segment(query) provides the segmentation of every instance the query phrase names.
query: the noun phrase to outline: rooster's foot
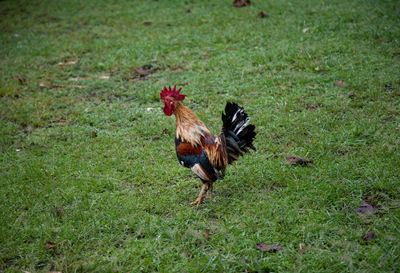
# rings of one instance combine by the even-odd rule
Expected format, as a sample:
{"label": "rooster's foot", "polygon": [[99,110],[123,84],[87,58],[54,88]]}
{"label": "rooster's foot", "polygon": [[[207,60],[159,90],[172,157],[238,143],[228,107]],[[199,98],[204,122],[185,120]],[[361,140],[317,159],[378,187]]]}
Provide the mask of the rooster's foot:
{"label": "rooster's foot", "polygon": [[202,188],[197,199],[195,201],[190,204],[192,205],[196,205],[198,207],[202,202],[204,198],[204,193],[208,190],[209,186],[207,184],[203,184]]}
{"label": "rooster's foot", "polygon": [[196,205],[197,207],[201,204],[203,200],[201,199],[197,199],[190,204],[192,205]]}

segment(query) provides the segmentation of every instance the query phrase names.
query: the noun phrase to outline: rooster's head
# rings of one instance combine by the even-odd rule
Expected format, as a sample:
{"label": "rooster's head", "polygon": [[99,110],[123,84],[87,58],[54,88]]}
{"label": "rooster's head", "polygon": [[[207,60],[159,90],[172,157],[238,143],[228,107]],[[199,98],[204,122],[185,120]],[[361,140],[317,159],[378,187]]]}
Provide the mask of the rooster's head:
{"label": "rooster's head", "polygon": [[177,91],[176,88],[176,84],[172,89],[170,85],[168,88],[164,87],[160,94],[161,99],[164,103],[164,110],[165,115],[170,116],[171,116],[174,110],[177,103],[178,102],[184,100],[184,99],[186,95],[182,94],[180,94],[181,89],[180,87]]}

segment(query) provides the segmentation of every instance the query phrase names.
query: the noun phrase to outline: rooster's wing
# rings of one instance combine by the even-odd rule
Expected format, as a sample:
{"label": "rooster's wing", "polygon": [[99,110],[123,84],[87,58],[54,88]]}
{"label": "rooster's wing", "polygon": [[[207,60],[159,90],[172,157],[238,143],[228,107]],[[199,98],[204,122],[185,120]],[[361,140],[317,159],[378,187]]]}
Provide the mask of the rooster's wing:
{"label": "rooster's wing", "polygon": [[180,138],[175,138],[176,153],[178,160],[182,166],[189,168],[204,182],[213,182],[218,179],[218,172],[214,169],[209,160],[205,151],[201,145],[194,146],[187,142],[182,142]]}

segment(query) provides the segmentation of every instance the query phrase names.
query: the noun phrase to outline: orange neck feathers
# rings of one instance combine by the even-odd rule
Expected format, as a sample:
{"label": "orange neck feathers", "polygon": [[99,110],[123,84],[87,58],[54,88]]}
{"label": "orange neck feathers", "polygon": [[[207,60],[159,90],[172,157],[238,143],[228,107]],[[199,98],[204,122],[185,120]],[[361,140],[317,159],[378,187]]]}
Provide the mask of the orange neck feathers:
{"label": "orange neck feathers", "polygon": [[181,141],[190,143],[193,145],[201,145],[201,138],[210,133],[206,127],[189,108],[186,107],[179,102],[177,102],[174,110],[174,114],[176,119],[176,137],[181,139]]}

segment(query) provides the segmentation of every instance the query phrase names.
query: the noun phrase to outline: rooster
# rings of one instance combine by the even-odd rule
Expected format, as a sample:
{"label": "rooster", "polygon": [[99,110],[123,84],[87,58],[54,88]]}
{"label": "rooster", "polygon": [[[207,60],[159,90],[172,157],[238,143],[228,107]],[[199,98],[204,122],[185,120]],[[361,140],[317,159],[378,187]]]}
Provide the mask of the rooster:
{"label": "rooster", "polygon": [[190,204],[197,205],[201,204],[205,197],[204,195],[208,196],[212,191],[214,182],[219,179],[223,179],[227,165],[232,163],[245,153],[251,149],[256,150],[253,145],[253,141],[256,135],[255,126],[251,124],[248,125],[249,119],[243,108],[234,103],[228,102],[225,108],[225,113],[222,113],[222,120],[223,124],[221,132],[217,137],[213,136],[203,123],[196,116],[190,109],[181,104],[186,95],[180,94],[181,88],[176,89],[176,84],[173,88],[169,87],[164,87],[160,94],[161,99],[164,103],[164,114],[168,116],[175,115],[176,123],[175,149],[179,161],[182,166],[189,168],[199,177],[203,184],[200,192],[196,200]]}

